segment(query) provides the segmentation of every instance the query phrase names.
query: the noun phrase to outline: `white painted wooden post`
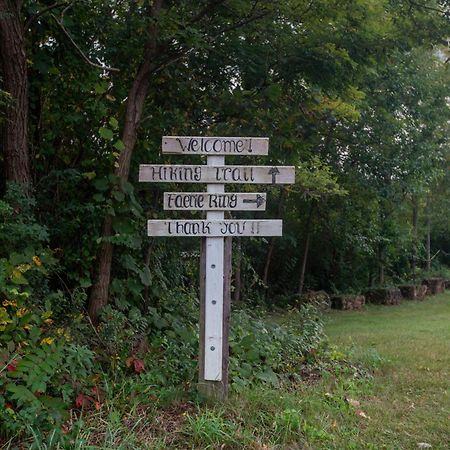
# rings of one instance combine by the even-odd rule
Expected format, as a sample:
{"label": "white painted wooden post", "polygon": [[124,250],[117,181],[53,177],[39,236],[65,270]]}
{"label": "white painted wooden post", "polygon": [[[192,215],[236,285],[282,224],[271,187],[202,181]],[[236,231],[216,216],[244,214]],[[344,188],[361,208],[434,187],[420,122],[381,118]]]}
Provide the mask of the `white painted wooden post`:
{"label": "white painted wooden post", "polygon": [[151,236],[202,236],[200,264],[200,326],[199,391],[209,399],[224,399],[227,394],[228,370],[228,341],[230,306],[231,272],[231,241],[233,237],[282,236],[282,220],[224,219],[224,211],[265,210],[266,193],[225,193],[225,184],[293,184],[295,180],[295,168],[291,166],[261,166],[225,165],[225,155],[255,156],[268,154],[269,139],[249,137],[214,137],[164,136],[162,140],[162,152],[170,154],[207,155],[207,165],[181,165],[141,164],[139,171],[139,181],[165,183],[207,183],[207,192],[165,192],[164,197],[164,210],[207,211],[205,220],[187,220],[181,219],[147,220],[147,234]]}
{"label": "white painted wooden post", "polygon": [[[224,237],[206,237],[206,268],[205,291],[205,310],[204,373],[204,379],[208,381],[222,381],[222,362],[223,316],[224,250]],[[207,166],[220,166],[224,165],[225,156],[207,156]],[[207,184],[207,193],[224,193],[224,184]],[[224,219],[224,211],[207,211],[207,219],[217,220]]]}

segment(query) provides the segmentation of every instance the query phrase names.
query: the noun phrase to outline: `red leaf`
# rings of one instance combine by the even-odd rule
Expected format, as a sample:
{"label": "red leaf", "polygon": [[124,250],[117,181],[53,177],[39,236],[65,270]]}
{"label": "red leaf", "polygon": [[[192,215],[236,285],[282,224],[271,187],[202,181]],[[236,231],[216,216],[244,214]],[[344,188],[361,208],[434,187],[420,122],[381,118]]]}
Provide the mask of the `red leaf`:
{"label": "red leaf", "polygon": [[101,406],[101,403],[98,401],[96,401],[94,402],[95,408],[97,411],[100,410]]}
{"label": "red leaf", "polygon": [[133,364],[134,370],[136,373],[140,373],[144,371],[145,369],[144,362],[141,360],[136,358],[133,360]]}
{"label": "red leaf", "polygon": [[12,360],[7,366],[7,371],[10,372],[14,372],[16,370],[18,363],[18,361],[16,360]]}
{"label": "red leaf", "polygon": [[75,404],[77,408],[80,408],[87,407],[90,402],[94,402],[93,401],[92,397],[84,395],[83,393],[79,393],[75,400]]}

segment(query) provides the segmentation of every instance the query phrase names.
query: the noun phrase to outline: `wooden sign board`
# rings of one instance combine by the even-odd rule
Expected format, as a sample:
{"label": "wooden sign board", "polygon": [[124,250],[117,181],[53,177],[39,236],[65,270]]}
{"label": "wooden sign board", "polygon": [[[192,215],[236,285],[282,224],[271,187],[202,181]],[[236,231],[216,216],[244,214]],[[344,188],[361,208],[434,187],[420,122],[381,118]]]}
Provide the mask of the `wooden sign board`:
{"label": "wooden sign board", "polygon": [[175,236],[196,237],[220,237],[231,236],[240,237],[244,236],[248,237],[265,236],[282,236],[282,220],[210,220],[150,220],[147,222],[148,230],[148,236],[171,237]]}
{"label": "wooden sign board", "polygon": [[191,210],[214,211],[224,211],[231,210],[235,211],[246,210],[256,210],[265,211],[266,207],[266,193],[217,193],[195,192],[190,193],[180,192],[164,192],[164,210]]}
{"label": "wooden sign board", "polygon": [[291,166],[216,166],[194,165],[140,165],[139,176],[139,182],[166,182],[189,183],[207,183],[230,184],[294,184],[295,180],[295,168]]}
{"label": "wooden sign board", "polygon": [[164,136],[162,139],[162,153],[169,154],[188,154],[211,155],[267,155],[269,146],[269,138],[241,137],[212,137]]}

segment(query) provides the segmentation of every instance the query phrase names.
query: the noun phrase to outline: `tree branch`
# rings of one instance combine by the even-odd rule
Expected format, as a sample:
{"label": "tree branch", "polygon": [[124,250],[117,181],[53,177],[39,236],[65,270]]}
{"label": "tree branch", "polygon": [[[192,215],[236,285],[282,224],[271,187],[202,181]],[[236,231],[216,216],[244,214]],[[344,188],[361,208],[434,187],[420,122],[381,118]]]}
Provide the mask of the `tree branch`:
{"label": "tree branch", "polygon": [[59,20],[52,14],[51,15],[53,18],[76,49],[84,60],[90,65],[96,68],[101,69],[106,71],[117,72],[121,71],[117,68],[110,67],[102,64],[98,64],[90,60],[90,59],[76,43],[70,34],[65,27],[63,23],[64,13],[72,6],[72,2],[64,9]]}
{"label": "tree branch", "polygon": [[409,0],[409,4],[416,7],[431,11],[438,12],[441,14],[445,15],[447,12],[439,8],[437,8],[419,3],[415,2],[417,1]]}
{"label": "tree branch", "polygon": [[189,26],[197,22],[203,18],[205,16],[212,10],[216,9],[221,4],[225,3],[226,0],[210,0],[206,6],[195,16],[188,22]]}
{"label": "tree branch", "polygon": [[29,29],[32,24],[40,17],[49,11],[53,9],[57,8],[61,6],[67,5],[67,0],[66,1],[60,2],[56,2],[43,9],[43,10],[31,16],[25,24],[24,29],[25,31]]}

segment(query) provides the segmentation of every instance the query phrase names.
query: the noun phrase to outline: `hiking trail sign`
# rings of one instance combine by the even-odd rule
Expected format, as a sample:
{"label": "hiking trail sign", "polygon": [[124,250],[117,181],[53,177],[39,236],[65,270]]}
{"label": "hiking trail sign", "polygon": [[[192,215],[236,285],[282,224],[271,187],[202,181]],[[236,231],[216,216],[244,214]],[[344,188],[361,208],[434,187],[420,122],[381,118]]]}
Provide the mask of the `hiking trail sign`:
{"label": "hiking trail sign", "polygon": [[199,386],[208,397],[221,398],[226,397],[228,382],[228,326],[230,307],[231,254],[231,238],[239,237],[282,236],[282,220],[260,220],[224,219],[224,211],[264,211],[266,207],[266,193],[239,193],[225,192],[225,184],[293,184],[295,180],[295,168],[291,166],[265,166],[225,165],[225,156],[255,156],[268,155],[269,139],[258,137],[213,137],[163,136],[162,141],[162,153],[167,154],[192,155],[207,155],[207,165],[158,165],[144,164],[140,165],[139,182],[178,183],[206,183],[206,192],[164,192],[164,210],[191,211],[206,211],[206,218],[201,220],[147,220],[148,236],[183,237],[191,236],[202,237],[200,284],[201,297],[199,379]]}

